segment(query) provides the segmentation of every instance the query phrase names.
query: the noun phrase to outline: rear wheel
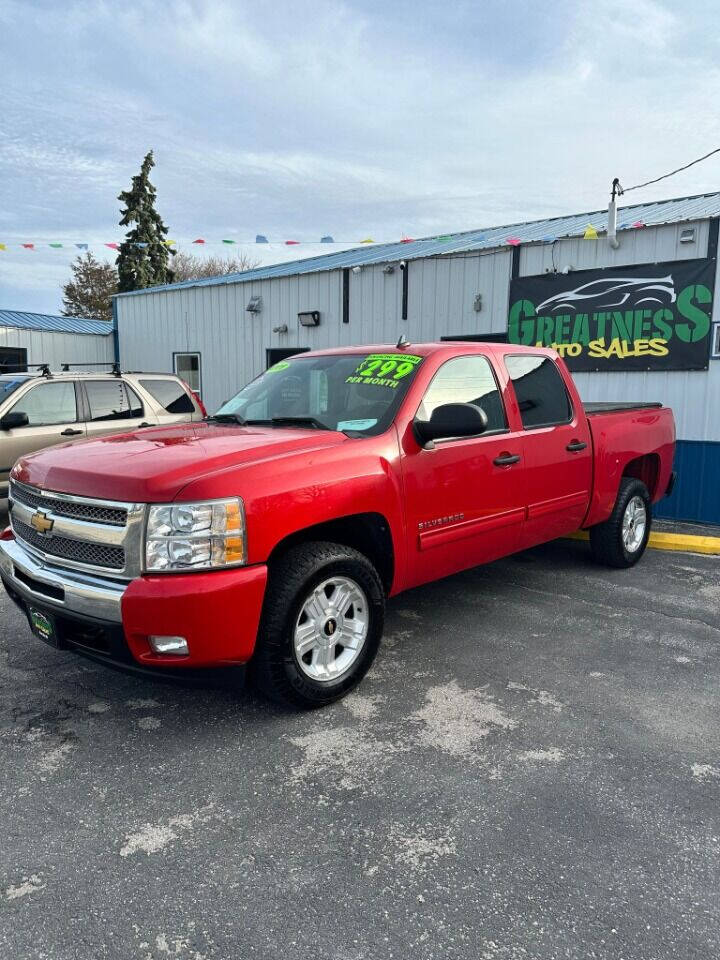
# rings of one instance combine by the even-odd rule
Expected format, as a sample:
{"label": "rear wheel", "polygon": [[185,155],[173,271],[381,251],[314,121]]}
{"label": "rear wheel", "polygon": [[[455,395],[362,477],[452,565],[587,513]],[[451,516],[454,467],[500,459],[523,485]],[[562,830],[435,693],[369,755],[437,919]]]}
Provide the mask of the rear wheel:
{"label": "rear wheel", "polygon": [[360,682],[375,658],[382,634],[384,621],[384,592],[378,573],[366,557],[353,549],[332,543],[312,542],[291,549],[272,566],[255,655],[250,664],[250,676],[257,687],[271,699],[289,705],[307,708],[322,706],[342,697]]}
{"label": "rear wheel", "polygon": [[646,549],[652,522],[650,495],[645,485],[636,478],[622,478],[616,503],[609,520],[590,528],[590,541],[593,554],[598,562],[618,568],[627,568],[637,563]]}

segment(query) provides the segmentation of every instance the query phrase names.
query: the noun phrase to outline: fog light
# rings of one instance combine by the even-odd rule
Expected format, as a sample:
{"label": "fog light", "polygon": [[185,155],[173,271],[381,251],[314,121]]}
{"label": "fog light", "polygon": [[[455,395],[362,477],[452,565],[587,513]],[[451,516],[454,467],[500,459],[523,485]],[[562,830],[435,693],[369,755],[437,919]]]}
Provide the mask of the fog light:
{"label": "fog light", "polygon": [[189,655],[189,651],[186,639],[178,636],[150,636],[148,639],[153,652],[157,654],[183,656]]}

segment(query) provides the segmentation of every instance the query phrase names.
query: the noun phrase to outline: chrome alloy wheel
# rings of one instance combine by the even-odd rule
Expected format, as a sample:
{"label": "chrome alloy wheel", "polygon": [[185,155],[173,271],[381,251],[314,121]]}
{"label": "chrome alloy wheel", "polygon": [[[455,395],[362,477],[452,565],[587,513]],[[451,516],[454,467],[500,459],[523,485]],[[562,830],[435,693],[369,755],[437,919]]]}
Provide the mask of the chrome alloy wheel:
{"label": "chrome alloy wheel", "polygon": [[628,502],[623,515],[622,526],[622,537],[625,550],[631,554],[636,552],[643,542],[647,525],[647,511],[646,506],[642,498],[634,495]]}
{"label": "chrome alloy wheel", "polygon": [[324,581],[312,590],[303,603],[295,626],[293,640],[295,654],[300,668],[304,674],[315,681],[326,682],[335,680],[348,671],[358,658],[367,639],[370,617],[368,600],[364,592],[356,582],[345,576],[335,576]]}

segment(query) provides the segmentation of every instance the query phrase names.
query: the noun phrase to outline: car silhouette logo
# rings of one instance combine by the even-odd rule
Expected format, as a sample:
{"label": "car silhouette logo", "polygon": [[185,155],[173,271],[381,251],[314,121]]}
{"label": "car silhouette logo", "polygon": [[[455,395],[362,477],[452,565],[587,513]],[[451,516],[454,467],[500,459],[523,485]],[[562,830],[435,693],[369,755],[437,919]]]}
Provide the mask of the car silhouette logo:
{"label": "car silhouette logo", "polygon": [[647,306],[668,306],[677,300],[672,275],[662,277],[645,278],[610,277],[591,281],[574,289],[556,294],[537,305],[536,310],[537,315],[552,313],[562,310],[589,312],[602,310],[623,309],[632,298],[632,308]]}
{"label": "car silhouette logo", "polygon": [[30,520],[30,524],[35,531],[44,536],[47,536],[52,531],[54,524],[54,520],[48,517],[45,512],[37,510],[32,516]]}

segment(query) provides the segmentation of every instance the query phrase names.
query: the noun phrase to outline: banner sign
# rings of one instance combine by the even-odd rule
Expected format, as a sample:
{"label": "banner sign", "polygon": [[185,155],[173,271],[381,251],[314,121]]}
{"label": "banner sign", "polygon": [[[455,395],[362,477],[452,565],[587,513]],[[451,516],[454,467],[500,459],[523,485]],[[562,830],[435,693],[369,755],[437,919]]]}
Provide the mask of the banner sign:
{"label": "banner sign", "polygon": [[715,272],[715,259],[694,259],[683,261],[512,278],[508,324],[508,338],[511,343],[554,347],[574,371],[691,370],[708,369]]}

